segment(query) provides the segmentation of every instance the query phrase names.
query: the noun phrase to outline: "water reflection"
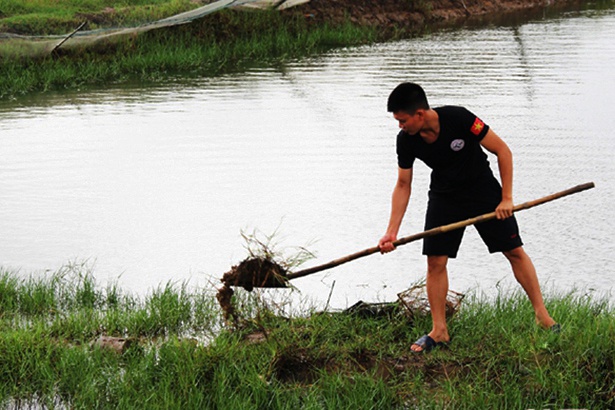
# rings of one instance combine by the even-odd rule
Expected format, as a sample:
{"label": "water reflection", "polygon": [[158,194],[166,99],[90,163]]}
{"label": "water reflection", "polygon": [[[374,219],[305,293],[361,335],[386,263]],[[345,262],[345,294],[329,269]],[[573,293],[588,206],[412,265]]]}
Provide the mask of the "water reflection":
{"label": "water reflection", "polygon": [[[615,174],[612,167],[615,81],[610,69],[615,61],[615,14],[609,10],[519,25],[438,33],[412,40],[341,50],[317,57],[221,77],[170,81],[166,86],[127,87],[43,95],[0,104],[0,205],[0,264],[26,272],[55,269],[70,260],[90,259],[99,281],[118,278],[122,286],[141,293],[166,281],[186,281],[205,286],[246,256],[239,232],[256,228],[268,234],[277,229],[282,246],[311,244],[321,263],[374,245],[386,227],[390,195],[396,174],[394,143],[396,125],[385,111],[385,98],[397,82],[411,80],[424,84],[434,105],[461,104],[480,114],[511,146],[516,156],[516,202],[533,199],[583,182],[595,181],[597,189],[518,215],[527,247],[548,287],[561,292],[577,287],[612,290]],[[324,302],[335,280],[331,303],[335,308],[360,300],[390,299],[423,276],[424,262],[418,242],[385,256],[376,255],[295,282],[305,296]],[[493,294],[493,287],[515,286],[505,261],[498,255],[489,257],[474,230],[469,229],[457,260],[451,263],[451,288],[461,291],[476,288]],[[402,228],[402,235],[421,231],[429,171],[417,164],[411,207]]]}

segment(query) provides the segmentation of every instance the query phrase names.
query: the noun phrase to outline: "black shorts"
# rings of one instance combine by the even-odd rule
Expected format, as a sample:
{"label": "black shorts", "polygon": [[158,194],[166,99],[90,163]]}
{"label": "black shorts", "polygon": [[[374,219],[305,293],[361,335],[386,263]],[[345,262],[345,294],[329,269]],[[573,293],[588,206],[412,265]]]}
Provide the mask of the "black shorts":
{"label": "black shorts", "polygon": [[[428,205],[425,220],[425,230],[475,217],[486,213],[493,212],[501,200],[501,189],[498,182],[496,186],[482,187],[479,191],[475,190],[456,194],[439,194],[430,192]],[[474,225],[490,253],[509,251],[523,245],[516,220],[513,216],[504,220],[493,219],[489,221],[478,223]],[[465,229],[460,228],[456,230],[424,238],[423,243],[423,254],[432,256],[445,255],[454,259],[457,255]]]}

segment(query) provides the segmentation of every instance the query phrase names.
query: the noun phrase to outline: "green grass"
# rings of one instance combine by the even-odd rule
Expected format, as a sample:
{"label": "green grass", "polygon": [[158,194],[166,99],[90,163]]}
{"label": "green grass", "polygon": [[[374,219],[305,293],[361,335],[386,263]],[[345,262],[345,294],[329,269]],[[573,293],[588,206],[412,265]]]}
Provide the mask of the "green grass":
{"label": "green grass", "polygon": [[[209,15],[190,24],[167,28],[82,48],[69,48],[53,55],[48,55],[56,42],[44,43],[10,40],[0,41],[0,98],[10,98],[25,94],[50,90],[73,89],[112,83],[164,81],[177,76],[207,76],[286,59],[318,53],[332,48],[369,43],[379,38],[377,29],[352,24],[348,21],[334,26],[326,24],[314,24],[300,13],[282,13],[275,11],[248,11],[237,9],[227,9]],[[102,1],[71,1],[60,4],[47,0],[24,2],[12,0],[0,0],[0,31],[27,34],[67,34],[85,20],[89,21],[84,30],[103,27],[135,26],[141,23],[154,21],[199,6],[187,0],[132,2],[128,8],[126,2]]]}
{"label": "green grass", "polygon": [[[315,21],[302,13],[300,9],[291,9],[282,13],[275,11],[250,11],[234,8],[216,12],[190,24],[163,29],[85,47],[76,46],[79,42],[75,37],[50,56],[58,40],[43,42],[0,39],[0,99],[16,98],[22,95],[53,90],[78,89],[113,84],[163,82],[175,77],[211,76],[226,72],[241,71],[252,66],[274,64],[280,61],[311,55],[335,48],[365,44],[411,36],[430,29],[424,25],[380,28],[363,26],[347,20],[334,22]],[[103,0],[0,0],[0,32],[34,35],[70,33],[83,22],[87,23],[83,30],[116,27],[132,27],[196,8],[205,3],[188,0],[149,0],[125,1]],[[432,4],[421,0],[408,0],[408,7],[424,15],[429,20]],[[612,7],[612,0],[591,3],[593,7]]]}
{"label": "green grass", "polygon": [[88,21],[86,29],[95,29],[103,27],[118,27],[133,26],[153,21],[196,8],[199,5],[189,0],[146,0],[124,1],[90,0],[64,0],[60,2],[49,0],[0,0],[0,32],[10,32],[18,34],[42,35],[49,34],[64,34],[71,31],[84,21]]}
{"label": "green grass", "polygon": [[[547,299],[548,308],[563,326],[560,335],[539,329],[533,322],[533,311],[523,294],[501,295],[491,302],[467,296],[461,309],[450,321],[450,330],[454,337],[450,348],[417,355],[409,352],[409,345],[430,327],[429,318],[423,316],[411,321],[398,306],[379,316],[332,312],[318,313],[312,309],[285,318],[268,306],[267,295],[239,292],[236,302],[242,319],[240,328],[224,326],[212,289],[190,289],[184,284],[166,284],[139,298],[123,292],[117,286],[97,287],[92,273],[82,265],[73,265],[38,278],[3,270],[0,274],[0,405],[112,409],[119,408],[313,409],[494,408],[575,408],[607,409],[615,407],[615,313],[607,301],[573,293]],[[124,337],[135,341],[122,353],[92,344],[101,335]]]}

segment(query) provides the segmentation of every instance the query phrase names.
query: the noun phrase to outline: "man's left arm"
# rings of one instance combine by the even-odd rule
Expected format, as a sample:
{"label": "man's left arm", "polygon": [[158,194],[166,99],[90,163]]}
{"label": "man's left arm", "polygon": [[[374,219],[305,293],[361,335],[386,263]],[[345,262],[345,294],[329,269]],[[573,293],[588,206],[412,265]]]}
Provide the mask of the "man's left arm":
{"label": "man's left arm", "polygon": [[486,135],[481,141],[481,145],[490,152],[497,156],[498,162],[498,166],[502,187],[502,200],[495,211],[498,219],[505,219],[513,215],[513,159],[511,150],[505,142],[493,131],[489,129]]}

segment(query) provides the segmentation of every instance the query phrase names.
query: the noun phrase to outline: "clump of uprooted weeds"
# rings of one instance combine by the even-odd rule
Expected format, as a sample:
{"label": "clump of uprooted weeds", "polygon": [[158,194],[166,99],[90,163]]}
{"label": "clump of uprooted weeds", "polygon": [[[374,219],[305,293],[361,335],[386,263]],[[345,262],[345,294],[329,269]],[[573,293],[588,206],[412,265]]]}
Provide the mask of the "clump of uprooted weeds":
{"label": "clump of uprooted weeds", "polygon": [[255,231],[251,234],[241,233],[246,243],[245,247],[248,252],[248,257],[223,275],[222,279],[223,287],[219,289],[216,297],[223,311],[225,319],[236,321],[237,313],[232,304],[233,291],[232,287],[241,287],[250,292],[255,288],[281,288],[290,287],[288,280],[288,272],[315,256],[304,247],[295,247],[292,255],[287,256],[281,251],[276,250],[277,245],[274,241],[275,233],[267,236]]}

